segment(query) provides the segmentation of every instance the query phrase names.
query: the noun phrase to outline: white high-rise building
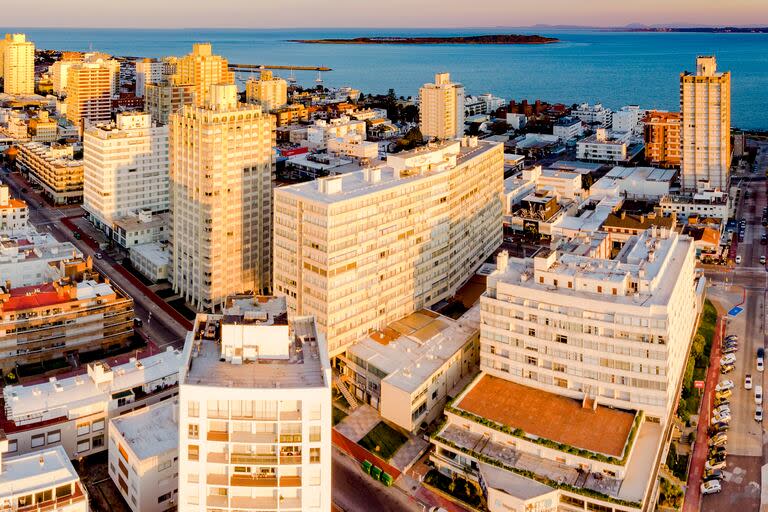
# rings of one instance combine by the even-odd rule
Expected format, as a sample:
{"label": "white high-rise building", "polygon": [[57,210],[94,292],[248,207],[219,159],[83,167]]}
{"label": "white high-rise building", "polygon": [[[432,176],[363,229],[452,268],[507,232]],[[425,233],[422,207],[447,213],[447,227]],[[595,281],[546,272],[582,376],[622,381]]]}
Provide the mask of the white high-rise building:
{"label": "white high-rise building", "polygon": [[501,144],[479,141],[475,138],[465,138],[460,141],[446,141],[432,147],[389,155],[385,164],[305,183],[275,189],[274,252],[274,291],[287,297],[289,312],[314,316],[328,340],[331,357],[341,354],[347,346],[377,329],[383,329],[390,323],[454,295],[502,242],[503,148]]}
{"label": "white high-rise building", "polygon": [[34,76],[35,48],[34,43],[26,40],[26,34],[6,34],[5,39],[0,42],[0,53],[2,53],[2,76],[4,80],[4,93],[9,94],[33,94],[35,85]]}
{"label": "white high-rise building", "polygon": [[96,226],[110,234],[116,220],[143,210],[158,213],[169,210],[169,180],[168,127],[154,125],[148,113],[119,113],[114,123],[96,125],[86,130],[84,136],[84,208]]}
{"label": "white high-rise building", "polygon": [[680,74],[681,146],[681,185],[685,191],[700,191],[708,189],[727,190],[728,186],[731,155],[730,131],[731,123],[730,72],[718,72],[715,56],[698,56],[697,61],[696,73],[685,72]]}
{"label": "white high-rise building", "polygon": [[274,172],[275,119],[258,106],[238,103],[236,85],[211,85],[208,99],[203,106],[185,105],[180,112],[171,115],[170,132],[172,279],[174,290],[199,309],[210,310],[220,306],[228,295],[248,291],[262,291],[271,289],[271,238],[272,192]]}
{"label": "white high-rise building", "polygon": [[164,78],[164,74],[163,72],[166,65],[165,62],[161,62],[151,59],[145,59],[135,63],[135,69],[136,82],[135,95],[138,97],[144,97],[147,84],[160,83]]}
{"label": "white high-rise building", "polygon": [[420,110],[420,129],[424,138],[449,139],[460,138],[464,133],[465,107],[464,109],[465,93],[463,85],[451,82],[449,73],[440,73],[435,75],[435,82],[426,84],[421,87],[419,92]]}
{"label": "white high-rise building", "polygon": [[185,344],[179,396],[179,509],[187,512],[219,510],[328,512],[331,507],[331,371],[324,337],[317,332],[312,317],[295,317],[288,322],[284,297],[231,296],[224,307],[225,315],[199,314]]}

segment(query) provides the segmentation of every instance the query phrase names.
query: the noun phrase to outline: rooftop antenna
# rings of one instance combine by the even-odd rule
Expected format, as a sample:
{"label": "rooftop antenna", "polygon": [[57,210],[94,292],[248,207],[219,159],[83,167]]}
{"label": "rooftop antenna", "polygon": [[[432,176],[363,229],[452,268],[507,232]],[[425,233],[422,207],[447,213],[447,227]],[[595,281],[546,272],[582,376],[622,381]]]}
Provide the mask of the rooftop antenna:
{"label": "rooftop antenna", "polygon": [[294,71],[292,67],[290,70],[290,74],[287,80],[289,83],[294,84],[297,82],[297,81],[294,75]]}

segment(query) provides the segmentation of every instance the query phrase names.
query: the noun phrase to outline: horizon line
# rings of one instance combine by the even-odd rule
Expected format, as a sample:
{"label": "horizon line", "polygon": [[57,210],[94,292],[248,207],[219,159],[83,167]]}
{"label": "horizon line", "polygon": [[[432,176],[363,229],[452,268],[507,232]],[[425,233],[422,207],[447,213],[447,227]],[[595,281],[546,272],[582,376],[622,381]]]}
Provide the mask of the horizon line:
{"label": "horizon line", "polygon": [[580,25],[558,24],[510,25],[483,25],[467,26],[451,25],[429,26],[300,26],[281,26],[267,27],[245,26],[184,26],[180,27],[168,26],[145,27],[139,26],[96,26],[76,25],[6,26],[0,25],[1,29],[78,29],[101,30],[191,30],[322,30],[355,29],[397,30],[442,29],[542,29],[579,30],[629,30],[674,28],[693,29],[697,28],[716,29],[728,28],[749,29],[768,28],[768,23],[749,24],[745,25],[733,24],[699,24],[687,22],[674,23],[649,24],[641,23],[630,23],[622,25]]}

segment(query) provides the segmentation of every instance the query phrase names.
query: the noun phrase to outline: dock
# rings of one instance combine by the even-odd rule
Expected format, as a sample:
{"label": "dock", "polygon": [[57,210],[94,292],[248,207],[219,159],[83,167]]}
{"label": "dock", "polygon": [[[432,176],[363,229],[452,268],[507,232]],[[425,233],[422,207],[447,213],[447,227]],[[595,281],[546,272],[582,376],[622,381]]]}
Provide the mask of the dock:
{"label": "dock", "polygon": [[249,64],[238,64],[230,63],[228,66],[230,70],[237,71],[257,71],[262,67],[266,69],[284,70],[305,71],[332,71],[332,68],[321,66],[299,66],[277,65]]}

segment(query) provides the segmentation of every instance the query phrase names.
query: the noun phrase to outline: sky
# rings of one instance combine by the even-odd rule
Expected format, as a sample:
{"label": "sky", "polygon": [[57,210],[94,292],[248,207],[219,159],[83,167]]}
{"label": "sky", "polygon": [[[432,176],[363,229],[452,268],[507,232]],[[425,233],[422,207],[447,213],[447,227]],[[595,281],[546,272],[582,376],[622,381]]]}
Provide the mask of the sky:
{"label": "sky", "polygon": [[193,0],[40,0],[29,2],[18,0],[0,0],[0,24],[9,27],[197,28],[208,27],[214,28],[359,27],[520,27],[538,24],[604,26],[621,26],[631,23],[658,24],[735,25],[768,25],[768,0],[546,0],[539,2],[527,0]]}

